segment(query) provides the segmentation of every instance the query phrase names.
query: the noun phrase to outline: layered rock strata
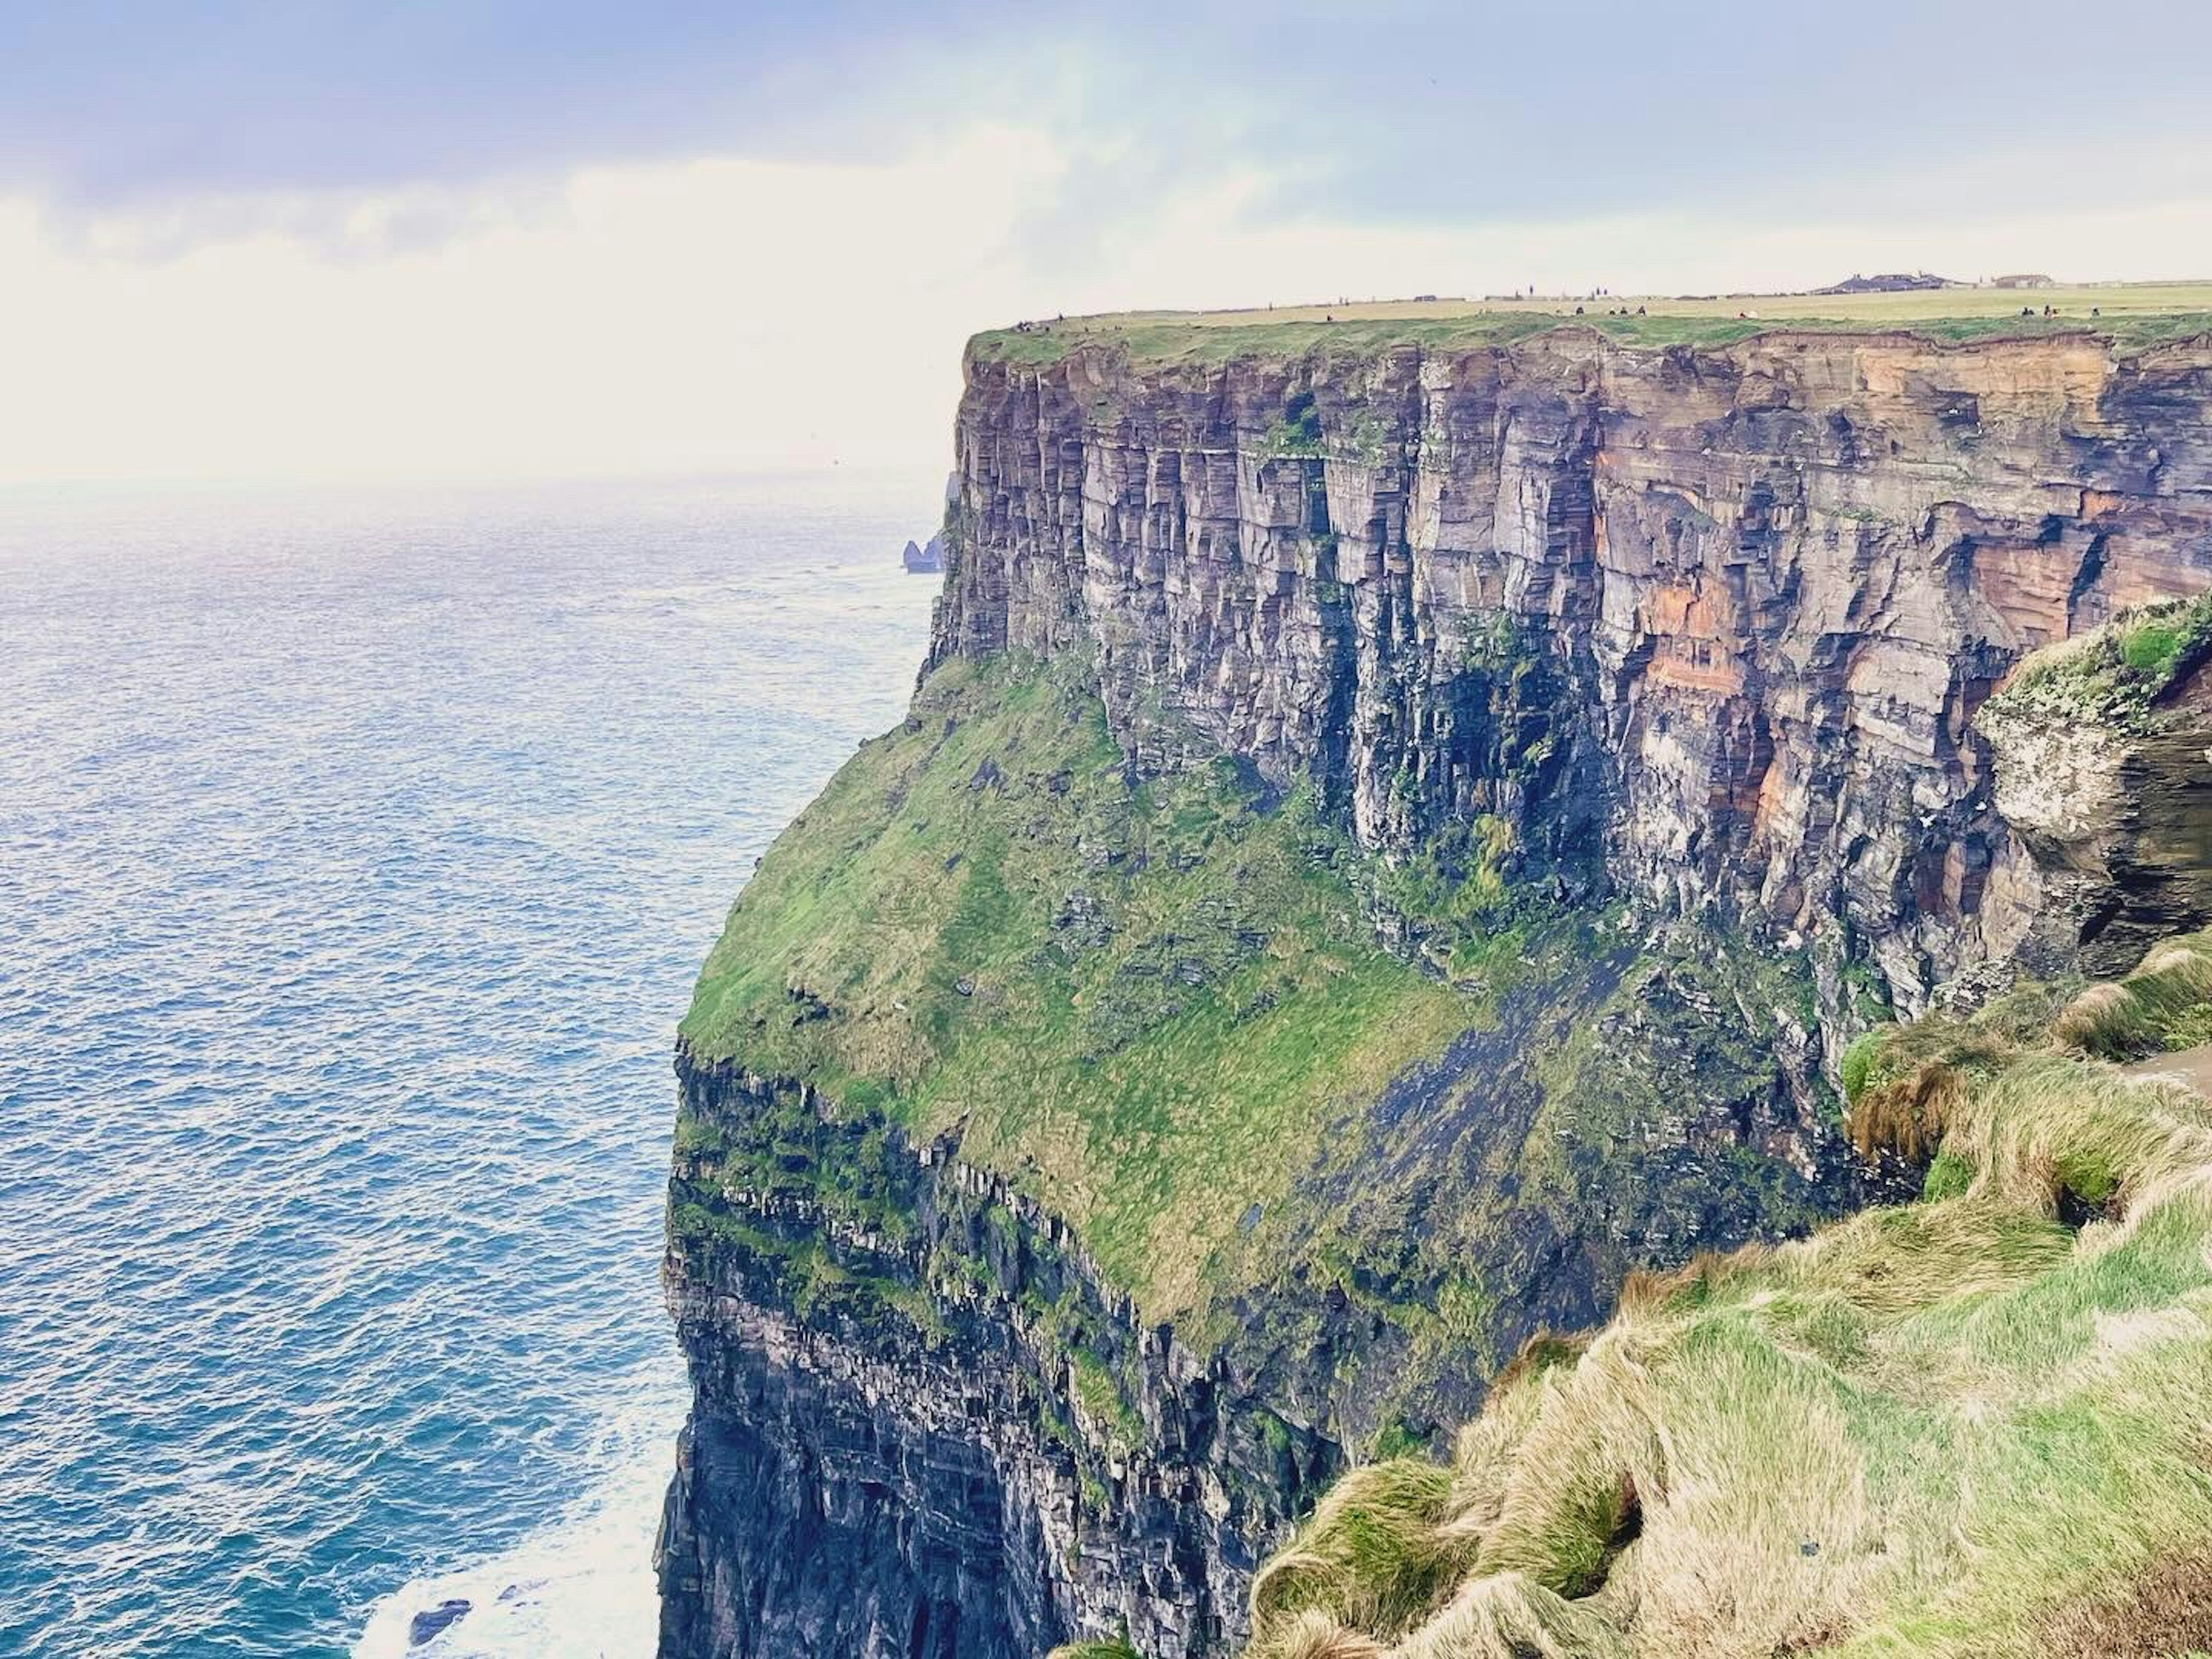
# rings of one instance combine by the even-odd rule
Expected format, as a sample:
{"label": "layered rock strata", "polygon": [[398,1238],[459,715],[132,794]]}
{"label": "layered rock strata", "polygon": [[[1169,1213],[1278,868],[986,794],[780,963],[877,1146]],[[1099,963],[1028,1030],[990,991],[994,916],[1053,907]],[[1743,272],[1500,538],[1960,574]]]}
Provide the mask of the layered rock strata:
{"label": "layered rock strata", "polygon": [[[2024,848],[1997,811],[1974,714],[2021,656],[2148,600],[2197,593],[2212,580],[2212,345],[2201,338],[2122,357],[2092,336],[1947,346],[1905,335],[1767,334],[1728,348],[1626,349],[1582,331],[1480,349],[1142,367],[1095,349],[1046,367],[972,359],[958,422],[957,549],[936,635],[937,653],[1088,652],[1130,752],[1158,764],[1194,742],[1252,757],[1270,776],[1328,779],[1369,845],[1401,850],[1476,812],[1510,814],[1530,845],[1567,854],[1592,836],[1613,878],[1661,905],[1784,930],[1846,927],[1908,1012],[1962,965],[2010,952],[2033,920]],[[1495,695],[1490,658],[1501,637],[1526,644],[1553,674],[1546,701],[1573,710],[1539,770],[1498,763],[1539,713]]]}

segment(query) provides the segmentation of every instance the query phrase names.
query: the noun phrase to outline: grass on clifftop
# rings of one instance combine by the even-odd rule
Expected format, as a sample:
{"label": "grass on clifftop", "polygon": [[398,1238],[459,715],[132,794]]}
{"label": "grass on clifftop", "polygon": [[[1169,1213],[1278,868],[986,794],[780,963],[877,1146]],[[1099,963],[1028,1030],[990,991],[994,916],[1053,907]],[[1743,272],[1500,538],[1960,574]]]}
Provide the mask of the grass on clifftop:
{"label": "grass on clifftop", "polygon": [[[2069,1055],[2044,1025],[2057,996],[2028,988],[1974,1018],[1887,1029],[1856,1053],[1852,1123],[1863,1139],[1935,1155],[1922,1202],[1868,1212],[1798,1243],[1697,1261],[1676,1274],[1632,1280],[1614,1322],[1591,1338],[1539,1342],[1507,1370],[1447,1466],[1401,1459],[1353,1471],[1255,1583],[1255,1659],[1504,1659],[1506,1656],[2151,1655],[2212,1649],[2212,1105],[2188,1087]],[[2169,1034],[2212,1013],[2212,935],[2163,945],[2127,983],[2153,981]]]}
{"label": "grass on clifftop", "polygon": [[1435,1054],[1480,1012],[1474,1000],[1382,951],[1336,861],[1341,845],[1299,794],[1275,804],[1227,763],[1177,779],[1133,783],[1094,693],[1056,669],[1000,660],[948,665],[921,690],[903,726],[866,745],[778,842],[735,904],[681,1030],[695,1054],[811,1082],[847,1110],[878,1110],[924,1137],[958,1130],[964,1156],[1049,1197],[1106,1270],[1158,1318],[1193,1306],[1204,1267],[1253,1208],[1273,1204],[1305,1165],[1336,1101],[1371,1097],[1410,1063]]}
{"label": "grass on clifftop", "polygon": [[[2124,349],[2212,332],[2212,283],[2185,283],[2016,290],[1975,289],[1883,294],[1609,298],[1402,301],[1201,313],[1143,312],[1072,318],[977,335],[969,352],[987,361],[1048,364],[1085,345],[1123,351],[1138,362],[1217,363],[1232,360],[1294,358],[1319,349],[1356,356],[1410,343],[1441,350],[1505,343],[1559,327],[1587,327],[1627,345],[1725,344],[1770,331],[1865,332],[1897,330],[1948,343],[2094,331]],[[2055,319],[2041,315],[2046,303],[2059,307]]]}

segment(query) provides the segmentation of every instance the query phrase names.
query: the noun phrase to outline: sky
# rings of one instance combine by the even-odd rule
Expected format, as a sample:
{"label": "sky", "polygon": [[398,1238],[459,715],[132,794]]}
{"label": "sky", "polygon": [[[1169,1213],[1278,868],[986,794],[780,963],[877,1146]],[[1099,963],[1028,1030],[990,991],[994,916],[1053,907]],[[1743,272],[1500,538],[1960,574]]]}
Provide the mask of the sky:
{"label": "sky", "polygon": [[2026,268],[2075,279],[2212,276],[2212,6],[2175,0],[1615,3],[578,3],[576,0],[289,0],[289,3],[0,0],[0,483],[599,477],[947,461],[961,343],[975,330],[1052,313],[1418,294],[1802,289],[1861,270],[1924,268],[1965,278]]}

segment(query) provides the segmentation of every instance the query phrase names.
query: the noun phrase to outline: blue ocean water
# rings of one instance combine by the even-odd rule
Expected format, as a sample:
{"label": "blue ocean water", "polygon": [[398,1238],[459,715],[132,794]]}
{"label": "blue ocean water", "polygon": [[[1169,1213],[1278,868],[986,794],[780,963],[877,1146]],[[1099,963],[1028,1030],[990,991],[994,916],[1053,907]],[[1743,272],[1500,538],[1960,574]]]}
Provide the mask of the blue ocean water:
{"label": "blue ocean water", "polygon": [[831,477],[437,495],[0,495],[0,1655],[379,1656],[405,1651],[413,1613],[456,1595],[472,1608],[419,1655],[638,1655],[653,1644],[652,1530],[685,1393],[657,1287],[674,1024],[722,914],[760,851],[856,744],[898,717],[924,643],[933,580],[900,573],[896,554],[936,508],[928,479]]}

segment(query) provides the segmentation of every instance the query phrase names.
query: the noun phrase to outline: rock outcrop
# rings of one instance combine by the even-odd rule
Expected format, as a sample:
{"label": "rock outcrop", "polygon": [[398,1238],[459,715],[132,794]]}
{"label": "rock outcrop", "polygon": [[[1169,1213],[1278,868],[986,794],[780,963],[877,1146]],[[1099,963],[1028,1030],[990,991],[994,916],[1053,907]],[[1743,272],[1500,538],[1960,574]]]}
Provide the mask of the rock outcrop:
{"label": "rock outcrop", "polygon": [[2204,660],[2206,636],[2212,635],[2212,603],[2200,601],[2171,620],[2147,619],[2133,629],[2142,669],[2127,664],[2122,641],[2107,635],[2061,644],[2032,656],[1977,719],[1977,730],[1992,750],[1993,805],[2011,835],[2027,848],[2024,890],[2014,901],[2033,918],[2012,958],[1960,976],[1948,989],[1967,999],[2014,963],[2075,964],[2093,974],[2116,975],[2132,966],[2153,944],[2196,927],[2212,909],[2212,665]]}
{"label": "rock outcrop", "polygon": [[[966,1147],[962,1121],[926,1133],[837,1079],[763,1075],[743,1051],[678,1053],[685,1112],[672,1189],[669,1286],[697,1392],[663,1530],[664,1654],[999,1659],[1121,1632],[1152,1657],[1224,1653],[1243,1631],[1244,1579],[1288,1519],[1378,1436],[1422,1435],[1472,1408],[1492,1366],[1534,1332],[1599,1320],[1626,1271],[1802,1225],[1889,1191],[1906,1172],[1860,1167],[1841,1143],[1827,1082],[1874,988],[1909,1012],[1948,981],[1993,988],[2017,966],[2056,969],[2212,903],[2185,866],[2206,781],[2201,718],[2092,740],[1976,716],[2022,656],[2140,604],[2212,586],[2212,341],[2119,351],[2088,335],[1946,346],[1908,336],[1769,333],[1726,347],[1632,348],[1566,329],[1504,344],[1147,362],[1095,344],[1050,362],[971,349],[931,665],[1011,654],[1080,665],[1135,781],[1230,756],[1267,791],[1311,783],[1377,866],[1501,881],[1553,916],[1607,918],[1571,971],[1518,963],[1450,1048],[1340,1109],[1293,1188],[1206,1255],[1205,1318],[1186,1329],[1103,1271],[1066,1215],[1081,1208],[1018,1143]],[[2142,807],[2125,825],[2072,811],[2049,787],[2063,767]],[[1394,949],[1457,971],[1378,888],[1364,895]],[[793,1021],[836,1022],[835,988],[792,983]],[[1019,756],[975,767],[972,791],[1018,791]],[[1032,834],[1048,834],[1064,775],[1037,784]],[[1070,930],[1117,925],[1082,890]]]}

